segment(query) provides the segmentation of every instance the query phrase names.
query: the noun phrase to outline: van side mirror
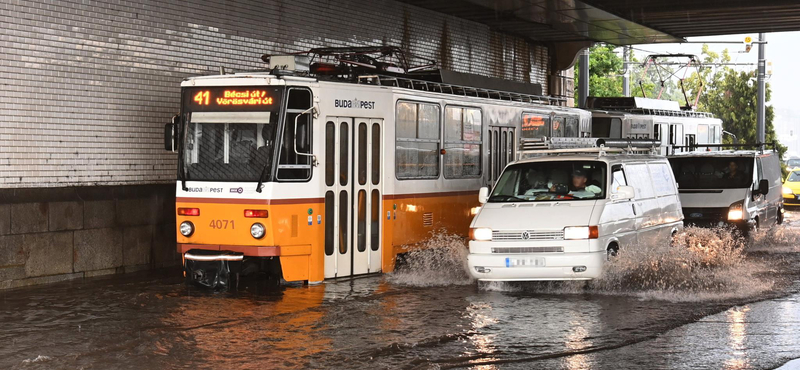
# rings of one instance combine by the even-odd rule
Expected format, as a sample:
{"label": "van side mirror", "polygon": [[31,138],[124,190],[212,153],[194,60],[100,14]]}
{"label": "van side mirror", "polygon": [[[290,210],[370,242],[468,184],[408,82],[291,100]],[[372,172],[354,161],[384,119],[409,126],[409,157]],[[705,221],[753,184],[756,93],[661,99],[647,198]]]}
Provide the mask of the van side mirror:
{"label": "van side mirror", "polygon": [[174,130],[175,124],[169,123],[164,126],[164,146],[166,151],[170,151],[175,152],[174,143]]}
{"label": "van side mirror", "polygon": [[763,179],[759,181],[758,191],[760,194],[767,195],[769,191],[769,182],[767,179]]}
{"label": "van side mirror", "polygon": [[489,192],[489,188],[487,187],[481,187],[479,191],[478,199],[480,204],[486,204],[488,200]]}
{"label": "van side mirror", "polygon": [[611,200],[629,200],[635,198],[635,191],[634,187],[630,186],[619,186],[616,192],[611,194]]}

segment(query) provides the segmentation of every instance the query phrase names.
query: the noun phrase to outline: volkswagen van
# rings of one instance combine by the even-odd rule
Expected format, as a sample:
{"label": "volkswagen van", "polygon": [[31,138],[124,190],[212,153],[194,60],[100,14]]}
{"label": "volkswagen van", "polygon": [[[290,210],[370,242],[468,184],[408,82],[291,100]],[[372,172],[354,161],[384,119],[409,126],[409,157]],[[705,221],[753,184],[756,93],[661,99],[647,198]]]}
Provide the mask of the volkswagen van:
{"label": "volkswagen van", "polygon": [[507,166],[492,189],[482,188],[479,194],[481,209],[471,223],[468,263],[470,274],[480,281],[586,280],[599,277],[607,257],[641,244],[668,242],[672,236],[683,228],[681,207],[673,175],[666,157],[640,154],[607,154],[600,153],[556,153],[515,162]]}

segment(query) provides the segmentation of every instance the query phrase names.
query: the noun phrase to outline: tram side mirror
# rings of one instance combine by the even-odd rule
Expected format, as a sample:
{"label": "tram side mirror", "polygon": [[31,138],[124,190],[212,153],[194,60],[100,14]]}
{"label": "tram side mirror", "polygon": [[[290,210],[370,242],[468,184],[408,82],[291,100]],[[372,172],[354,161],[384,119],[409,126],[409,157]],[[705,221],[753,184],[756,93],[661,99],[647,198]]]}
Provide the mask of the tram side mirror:
{"label": "tram side mirror", "polygon": [[765,179],[763,179],[759,181],[758,192],[763,195],[767,195],[769,191],[769,181]]}
{"label": "tram side mirror", "polygon": [[174,125],[171,123],[164,125],[164,142],[165,150],[174,152],[175,150],[173,143],[174,143]]}
{"label": "tram side mirror", "polygon": [[171,120],[171,123],[166,124],[164,127],[164,142],[165,150],[175,152],[176,150],[176,143],[177,139],[175,134],[178,123],[180,119],[180,115],[174,115]]}
{"label": "tram side mirror", "polygon": [[489,188],[487,187],[481,187],[479,191],[478,199],[480,204],[486,204],[488,200],[489,192]]}

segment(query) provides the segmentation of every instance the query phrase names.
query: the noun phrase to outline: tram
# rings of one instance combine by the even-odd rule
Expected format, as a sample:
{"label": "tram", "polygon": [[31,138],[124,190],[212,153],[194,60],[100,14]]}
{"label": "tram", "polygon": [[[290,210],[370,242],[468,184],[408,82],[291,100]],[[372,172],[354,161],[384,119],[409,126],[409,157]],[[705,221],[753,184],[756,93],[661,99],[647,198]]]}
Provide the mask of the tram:
{"label": "tram", "polygon": [[205,286],[226,286],[234,275],[262,271],[289,282],[316,283],[328,279],[392,271],[397,255],[409,251],[440,229],[467,237],[471,220],[478,209],[478,189],[493,183],[507,163],[514,160],[519,138],[540,136],[587,137],[591,134],[591,115],[588,111],[558,106],[552,98],[414,80],[400,76],[371,75],[348,81],[333,81],[283,70],[189,77],[182,82],[182,110],[165,129],[165,146],[179,154],[178,177],[176,188],[177,250],[183,257],[187,279]]}
{"label": "tram", "polygon": [[587,106],[591,111],[592,117],[592,136],[600,138],[647,139],[661,141],[659,152],[663,155],[670,154],[670,147],[681,147],[687,150],[698,150],[696,145],[709,144],[720,144],[722,140],[723,129],[721,120],[708,113],[681,109],[678,102],[637,97],[588,97]]}

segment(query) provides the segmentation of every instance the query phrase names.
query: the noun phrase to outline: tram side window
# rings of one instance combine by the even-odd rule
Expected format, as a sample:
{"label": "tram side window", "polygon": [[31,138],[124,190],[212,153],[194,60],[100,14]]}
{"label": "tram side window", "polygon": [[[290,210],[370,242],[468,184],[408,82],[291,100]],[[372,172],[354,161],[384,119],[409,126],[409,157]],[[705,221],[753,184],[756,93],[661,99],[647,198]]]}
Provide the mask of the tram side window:
{"label": "tram side window", "polygon": [[566,137],[579,137],[579,119],[576,117],[567,117],[565,126],[564,135]]}
{"label": "tram side window", "polygon": [[697,143],[700,144],[705,144],[709,143],[709,134],[708,125],[702,124],[697,126]]}
{"label": "tram side window", "polygon": [[[287,111],[280,151],[280,156],[277,174],[278,180],[291,181],[311,179],[311,157],[303,154],[311,154],[311,114],[307,113],[298,118],[299,114],[311,107],[312,101],[311,91],[304,89],[289,89]],[[295,141],[297,150],[295,152]]]}
{"label": "tram side window", "polygon": [[560,116],[555,116],[552,121],[551,134],[552,137],[564,137],[565,135],[565,131],[564,127],[565,123],[565,118]]}
{"label": "tram side window", "polygon": [[621,138],[622,134],[622,122],[619,118],[605,117],[592,117],[592,137],[603,138]]}
{"label": "tram side window", "polygon": [[550,117],[547,115],[531,113],[522,113],[522,124],[521,137],[525,139],[548,137],[551,136],[550,129]]}
{"label": "tram side window", "polygon": [[395,152],[396,174],[397,179],[433,179],[438,178],[440,169],[440,106],[432,104],[402,101],[397,103],[396,112],[396,148]]}
{"label": "tram side window", "polygon": [[480,109],[447,106],[445,110],[445,151],[444,176],[449,179],[479,177],[481,173],[482,131],[482,113]]}

